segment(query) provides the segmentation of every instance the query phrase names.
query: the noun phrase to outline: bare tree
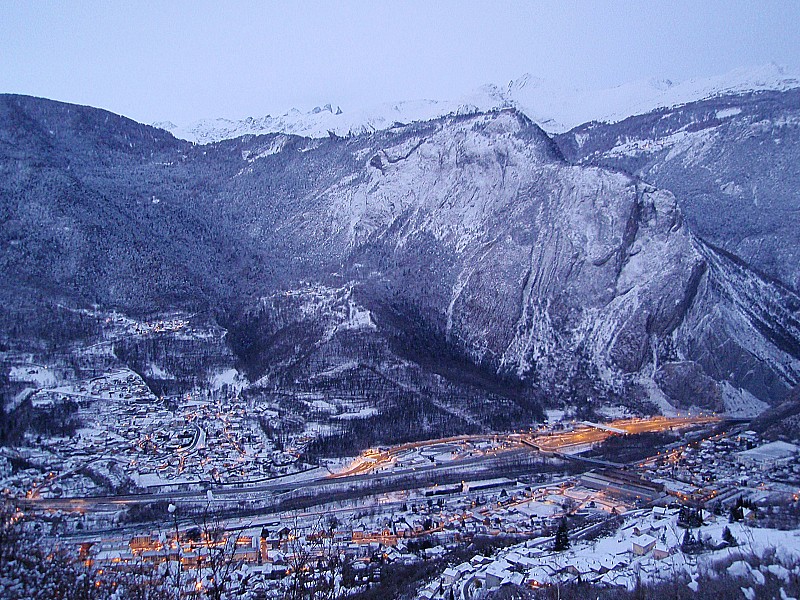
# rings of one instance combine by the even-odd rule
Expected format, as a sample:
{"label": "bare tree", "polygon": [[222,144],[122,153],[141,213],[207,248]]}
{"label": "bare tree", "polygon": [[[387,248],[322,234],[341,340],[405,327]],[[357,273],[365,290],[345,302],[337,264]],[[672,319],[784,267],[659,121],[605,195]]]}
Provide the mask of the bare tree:
{"label": "bare tree", "polygon": [[320,519],[304,537],[296,523],[289,537],[287,547],[288,553],[287,560],[290,572],[283,591],[283,600],[333,600],[340,597],[342,573],[345,567],[345,558],[334,543],[335,525],[334,520],[329,520],[327,529]]}
{"label": "bare tree", "polygon": [[199,570],[205,596],[213,600],[220,600],[230,588],[232,583],[232,574],[241,566],[241,562],[236,559],[236,549],[242,532],[229,533],[222,525],[219,519],[206,510],[202,515],[201,534],[201,549],[204,550],[203,557]]}
{"label": "bare tree", "polygon": [[[172,586],[172,590],[175,596],[175,600],[180,600],[185,584],[182,560],[182,550],[178,519],[177,505],[170,503],[168,507],[168,511],[173,520],[173,540],[166,539],[164,540],[167,557],[164,575],[166,579],[170,581]],[[170,551],[172,543],[175,545],[174,562],[172,559],[172,554]]]}
{"label": "bare tree", "polygon": [[174,600],[175,592],[168,581],[167,572],[141,560],[135,564],[127,565],[124,571],[107,571],[107,577],[115,591],[118,598],[126,600]]}
{"label": "bare tree", "polygon": [[97,564],[92,553],[80,554],[71,547],[61,544],[45,532],[44,523],[30,519],[8,498],[4,498],[0,510],[0,594],[4,599],[15,600],[97,600],[106,599],[114,595],[121,600],[167,600],[170,596],[162,579],[152,565],[135,565],[125,570],[110,570]]}

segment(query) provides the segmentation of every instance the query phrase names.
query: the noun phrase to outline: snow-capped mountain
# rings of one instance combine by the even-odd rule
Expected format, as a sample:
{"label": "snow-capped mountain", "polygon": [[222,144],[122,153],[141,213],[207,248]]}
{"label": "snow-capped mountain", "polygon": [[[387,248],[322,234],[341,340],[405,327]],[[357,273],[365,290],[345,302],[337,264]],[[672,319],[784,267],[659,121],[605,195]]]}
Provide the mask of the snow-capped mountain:
{"label": "snow-capped mountain", "polygon": [[430,100],[417,100],[383,104],[370,108],[345,111],[340,107],[329,104],[304,112],[294,109],[280,115],[232,120],[221,118],[203,120],[184,126],[177,126],[170,122],[157,123],[153,126],[168,130],[178,138],[201,144],[205,144],[250,134],[282,133],[314,138],[326,137],[332,134],[343,137],[387,129],[398,123],[402,124],[425,121],[447,114],[471,113],[493,109],[504,104],[489,93],[477,93],[463,102]]}
{"label": "snow-capped mountain", "polygon": [[567,162],[553,139],[517,109],[455,115],[358,136],[312,139],[279,134],[248,136],[200,147],[103,111],[10,95],[0,101],[0,139],[8,140],[0,157],[9,175],[0,182],[7,217],[1,225],[4,311],[28,289],[31,297],[105,305],[143,314],[186,307],[216,315],[255,389],[289,389],[361,398],[383,423],[406,419],[468,428],[507,427],[535,415],[541,399],[589,405],[605,398],[642,407],[651,399],[664,409],[691,404],[717,408],[779,401],[800,378],[798,296],[693,236],[674,195],[618,170]]}
{"label": "snow-capped mountain", "polygon": [[800,87],[800,77],[788,73],[779,65],[771,64],[760,67],[734,70],[724,75],[675,82],[665,79],[653,79],[630,82],[616,87],[599,90],[586,90],[557,88],[538,80],[527,78],[509,84],[508,95],[511,101],[549,133],[562,133],[589,121],[613,122],[661,108],[674,106],[722,95],[765,90],[783,91]]}
{"label": "snow-capped mountain", "polygon": [[735,70],[725,75],[692,79],[678,83],[656,79],[636,81],[606,89],[576,89],[560,86],[526,74],[502,86],[487,84],[463,97],[452,99],[402,101],[364,108],[344,108],[328,104],[306,112],[294,109],[280,115],[234,120],[220,118],[203,120],[181,126],[170,122],[157,122],[154,126],[167,130],[180,139],[205,144],[250,134],[283,133],[315,138],[336,135],[341,137],[386,129],[398,123],[404,124],[429,120],[450,114],[467,114],[515,106],[549,133],[561,133],[590,121],[612,122],[659,108],[673,106],[725,94],[764,90],[785,90],[800,87],[800,78],[789,74],[782,67],[772,64],[756,68]]}
{"label": "snow-capped mountain", "polygon": [[[674,196],[619,172],[568,165],[545,134],[514,108],[499,112],[448,118],[336,144],[350,147],[357,161],[347,176],[319,185],[310,202],[293,207],[283,202],[279,242],[270,233],[261,239],[290,249],[300,240],[325,240],[323,251],[304,244],[313,264],[332,259],[347,280],[358,279],[362,300],[374,314],[378,333],[387,319],[386,305],[401,306],[409,324],[433,338],[440,338],[453,351],[504,376],[541,386],[554,395],[576,396],[616,392],[633,397],[651,382],[674,404],[682,400],[718,409],[745,396],[766,399],[781,397],[800,375],[800,356],[793,341],[800,336],[794,293],[762,279],[734,260],[696,239],[686,227]],[[258,161],[240,175],[239,185],[246,187],[273,170],[268,161]],[[577,387],[582,380],[588,389],[559,389],[566,384]]]}

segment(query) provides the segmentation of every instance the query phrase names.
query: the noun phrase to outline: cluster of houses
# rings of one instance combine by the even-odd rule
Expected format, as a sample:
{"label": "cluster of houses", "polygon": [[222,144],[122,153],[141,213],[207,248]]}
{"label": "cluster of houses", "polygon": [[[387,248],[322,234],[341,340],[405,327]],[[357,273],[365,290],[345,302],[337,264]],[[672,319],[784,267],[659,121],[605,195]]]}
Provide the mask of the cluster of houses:
{"label": "cluster of houses", "polygon": [[304,533],[284,527],[274,530],[264,527],[255,527],[236,532],[220,532],[216,534],[202,531],[198,528],[180,532],[178,535],[161,533],[135,535],[127,541],[109,541],[94,543],[83,543],[80,548],[82,555],[100,567],[122,569],[131,566],[145,564],[155,566],[178,562],[186,569],[201,569],[214,560],[230,561],[240,568],[255,568],[285,575],[295,561],[295,554],[333,552],[351,561],[364,563],[375,562],[391,562],[402,559],[417,560],[414,556],[397,549],[398,541],[411,534],[405,531],[395,532],[388,529],[373,531],[357,529],[347,531],[311,532]]}
{"label": "cluster of houses", "polygon": [[[590,583],[601,587],[633,589],[640,582],[653,582],[683,573],[691,579],[696,577],[703,561],[711,562],[730,555],[732,548],[724,538],[723,531],[727,526],[743,543],[748,539],[747,526],[741,523],[729,524],[727,518],[705,513],[702,527],[693,532],[679,521],[679,510],[657,507],[628,512],[624,518],[624,524],[611,535],[591,540],[573,539],[572,547],[561,551],[553,550],[553,538],[533,539],[501,551],[492,557],[477,555],[470,560],[450,567],[420,590],[417,597],[427,600],[444,599],[470,600],[482,592],[508,585],[514,585],[532,588],[576,582]],[[709,552],[701,560],[684,552],[683,540],[688,531],[705,541]],[[776,532],[766,530],[762,536],[777,543]],[[758,552],[760,547],[756,543],[746,551]]]}
{"label": "cluster of houses", "polygon": [[[393,509],[371,515],[354,509],[339,514],[348,526],[342,527],[334,520],[324,526],[298,514],[293,528],[285,527],[286,519],[273,521],[266,525],[229,533],[213,542],[196,530],[182,531],[179,536],[162,533],[138,535],[126,540],[107,540],[92,545],[92,560],[105,567],[120,568],[143,563],[157,566],[179,561],[187,569],[200,569],[226,548],[228,557],[247,569],[276,580],[289,573],[297,552],[326,548],[353,563],[356,570],[363,570],[362,577],[377,577],[379,564],[395,562],[407,563],[444,556],[449,551],[478,536],[517,535],[530,538],[540,535],[569,510],[582,507],[595,514],[608,516],[626,507],[621,501],[604,498],[603,494],[569,483],[557,483],[535,487],[506,478],[473,480],[452,486],[435,486],[419,490],[415,497],[396,502]],[[519,551],[530,558],[543,551],[539,546]],[[485,559],[483,566],[488,566],[492,559]],[[496,565],[491,571],[499,573]]]}
{"label": "cluster of houses", "polygon": [[769,495],[769,491],[792,490],[800,483],[800,448],[796,445],[781,441],[765,442],[753,431],[746,431],[732,435],[721,435],[691,444],[683,445],[661,453],[653,463],[644,465],[639,470],[642,476],[655,484],[661,484],[664,490],[685,503],[708,508],[729,502],[748,490],[757,496],[760,489],[762,496]]}
{"label": "cluster of houses", "polygon": [[179,331],[187,326],[189,322],[185,319],[175,318],[174,319],[162,320],[158,320],[150,322],[137,322],[133,327],[135,333],[139,335],[146,335],[154,333],[173,332]]}
{"label": "cluster of houses", "polygon": [[[66,438],[41,436],[37,448],[46,453],[39,462],[47,465],[47,472],[67,473],[57,483],[41,491],[43,495],[57,496],[83,493],[85,486],[79,473],[78,462],[90,462],[89,469],[97,471],[98,479],[156,492],[197,489],[208,483],[234,484],[292,472],[296,470],[297,457],[276,450],[275,445],[259,427],[259,418],[269,418],[268,411],[251,410],[237,398],[184,398],[170,410],[156,399],[139,376],[131,371],[122,370],[56,390],[40,390],[34,394],[34,407],[38,401],[44,410],[51,410],[55,402],[75,400],[82,423],[74,435]],[[4,486],[22,491],[44,484],[41,473],[31,472],[20,486],[15,482]],[[107,469],[108,461],[95,461],[98,456],[108,457],[114,466],[113,474]]]}

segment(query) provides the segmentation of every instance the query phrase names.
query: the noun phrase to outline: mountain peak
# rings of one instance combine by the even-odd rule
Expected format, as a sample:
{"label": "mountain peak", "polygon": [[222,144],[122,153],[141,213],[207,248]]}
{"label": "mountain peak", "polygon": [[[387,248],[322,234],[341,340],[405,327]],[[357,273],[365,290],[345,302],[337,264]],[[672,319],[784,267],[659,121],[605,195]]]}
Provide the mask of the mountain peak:
{"label": "mountain peak", "polygon": [[734,94],[765,90],[786,91],[800,86],[800,77],[789,74],[786,69],[774,63],[760,66],[736,69],[724,75],[690,79],[680,82],[665,78],[655,78],[633,81],[605,89],[575,89],[526,73],[504,85],[486,84],[466,95],[447,100],[428,99],[392,102],[359,109],[343,108],[330,103],[305,111],[294,108],[278,116],[251,117],[241,120],[219,118],[202,120],[185,126],[177,126],[167,121],[154,125],[169,131],[178,138],[204,144],[251,134],[283,133],[323,139],[331,132],[341,136],[370,132],[389,128],[398,123],[425,121],[451,114],[463,114],[515,107],[549,133],[562,133],[579,125],[592,121],[616,122],[631,116],[724,94]]}

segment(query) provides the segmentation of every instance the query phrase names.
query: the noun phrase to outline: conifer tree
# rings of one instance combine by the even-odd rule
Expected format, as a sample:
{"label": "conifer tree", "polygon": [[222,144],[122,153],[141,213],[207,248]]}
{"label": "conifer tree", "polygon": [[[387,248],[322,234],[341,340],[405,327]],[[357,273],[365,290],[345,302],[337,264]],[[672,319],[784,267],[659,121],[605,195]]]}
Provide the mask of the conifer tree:
{"label": "conifer tree", "polygon": [[562,518],[555,535],[553,550],[558,551],[563,551],[569,548],[570,546],[567,523],[565,518]]}

